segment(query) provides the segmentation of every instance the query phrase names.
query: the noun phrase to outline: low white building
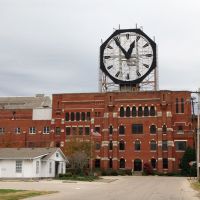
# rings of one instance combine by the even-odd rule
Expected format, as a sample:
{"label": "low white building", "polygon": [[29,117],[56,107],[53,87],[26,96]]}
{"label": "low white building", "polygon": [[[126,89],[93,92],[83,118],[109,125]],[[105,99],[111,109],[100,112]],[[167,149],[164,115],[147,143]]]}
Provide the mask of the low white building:
{"label": "low white building", "polygon": [[63,153],[60,148],[0,148],[0,178],[41,178],[54,177],[58,175],[59,174],[64,174],[66,169],[66,162],[68,162],[66,159],[65,155]]}

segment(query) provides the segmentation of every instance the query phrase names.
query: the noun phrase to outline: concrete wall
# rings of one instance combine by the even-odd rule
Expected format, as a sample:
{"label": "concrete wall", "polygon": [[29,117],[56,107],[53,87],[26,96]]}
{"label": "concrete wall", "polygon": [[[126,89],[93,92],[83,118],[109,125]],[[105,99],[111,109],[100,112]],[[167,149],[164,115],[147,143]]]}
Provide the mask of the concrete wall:
{"label": "concrete wall", "polygon": [[33,114],[32,119],[35,120],[51,120],[52,116],[52,109],[50,108],[36,108],[38,109],[33,109]]}

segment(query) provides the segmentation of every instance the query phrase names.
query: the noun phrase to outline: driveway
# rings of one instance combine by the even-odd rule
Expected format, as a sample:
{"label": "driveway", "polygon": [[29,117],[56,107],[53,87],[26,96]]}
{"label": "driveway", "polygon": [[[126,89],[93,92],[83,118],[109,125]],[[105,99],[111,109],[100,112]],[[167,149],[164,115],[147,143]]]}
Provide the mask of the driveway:
{"label": "driveway", "polygon": [[30,200],[195,200],[200,199],[197,192],[192,189],[187,179],[183,177],[169,177],[147,176],[123,176],[119,177],[105,177],[104,181],[94,182],[65,182],[54,180],[43,180],[36,182],[25,182],[21,181],[15,182],[0,181],[0,188],[26,189],[58,191],[58,193],[50,194],[50,195],[28,198]]}

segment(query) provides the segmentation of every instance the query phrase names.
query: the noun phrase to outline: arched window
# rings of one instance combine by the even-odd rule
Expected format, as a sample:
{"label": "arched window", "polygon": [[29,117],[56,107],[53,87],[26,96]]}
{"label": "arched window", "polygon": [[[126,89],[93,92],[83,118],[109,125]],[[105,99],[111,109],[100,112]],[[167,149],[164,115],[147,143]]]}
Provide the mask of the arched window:
{"label": "arched window", "polygon": [[69,112],[66,112],[65,117],[65,121],[69,121]]}
{"label": "arched window", "polygon": [[163,134],[166,134],[167,133],[167,129],[166,125],[163,125],[162,130]]}
{"label": "arched window", "polygon": [[155,108],[156,107],[152,106],[150,108],[150,116],[155,116],[156,115]]}
{"label": "arched window", "polygon": [[119,144],[119,150],[125,150],[125,145],[124,141],[120,141]]}
{"label": "arched window", "polygon": [[157,147],[156,141],[152,140],[150,142],[150,150],[152,151],[154,151],[158,148]]}
{"label": "arched window", "polygon": [[75,120],[75,116],[73,112],[71,114],[71,121],[74,121]]}
{"label": "arched window", "polygon": [[133,106],[132,109],[132,117],[136,117],[137,115],[137,111],[135,106]]}
{"label": "arched window", "polygon": [[120,125],[119,128],[119,133],[120,135],[124,135],[125,133],[125,127],[122,125]]}
{"label": "arched window", "polygon": [[124,111],[124,107],[120,107],[120,117],[124,117],[125,112]]}
{"label": "arched window", "polygon": [[181,98],[181,113],[184,113],[184,98]]}
{"label": "arched window", "polygon": [[101,160],[99,159],[95,159],[95,168],[100,168],[100,166]]}
{"label": "arched window", "polygon": [[178,98],[176,98],[176,113],[179,113],[179,105]]}
{"label": "arched window", "polygon": [[120,166],[118,167],[122,168],[125,168],[125,160],[126,159],[122,158],[120,160]]}
{"label": "arched window", "polygon": [[127,107],[126,110],[126,117],[130,117],[130,107]]}
{"label": "arched window", "polygon": [[154,170],[156,167],[156,160],[157,159],[153,158],[151,160],[151,165]]}
{"label": "arched window", "polygon": [[134,147],[135,145],[135,151],[140,151],[141,149],[141,145],[139,140],[136,140],[135,143]]}
{"label": "arched window", "polygon": [[80,121],[80,113],[78,112],[76,112],[76,121]]}
{"label": "arched window", "polygon": [[149,116],[149,110],[148,106],[145,106],[144,109],[144,116]]}
{"label": "arched window", "polygon": [[109,141],[109,150],[113,150],[113,145],[112,141]]}
{"label": "arched window", "polygon": [[157,130],[156,125],[151,125],[150,128],[150,134],[155,134]]}
{"label": "arched window", "polygon": [[81,120],[84,121],[85,121],[85,112],[82,112],[81,115]]}
{"label": "arched window", "polygon": [[143,111],[142,106],[139,106],[138,109],[138,115],[139,117],[143,116]]}

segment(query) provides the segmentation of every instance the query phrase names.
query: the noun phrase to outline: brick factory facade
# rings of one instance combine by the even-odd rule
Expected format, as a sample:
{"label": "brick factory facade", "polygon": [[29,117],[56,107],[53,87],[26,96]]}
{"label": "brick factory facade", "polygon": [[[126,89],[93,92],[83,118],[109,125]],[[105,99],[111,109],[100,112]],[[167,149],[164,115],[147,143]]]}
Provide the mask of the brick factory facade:
{"label": "brick factory facade", "polygon": [[[187,147],[194,147],[195,139],[194,125],[192,120],[191,103],[191,92],[187,91],[157,91],[157,62],[156,43],[151,39],[141,30],[137,29],[120,29],[115,31],[100,47],[100,72],[101,93],[83,93],[61,94],[53,94],[52,99],[43,95],[38,95],[35,97],[0,97],[0,147],[58,147],[65,148],[70,140],[77,137],[83,140],[91,140],[94,145],[93,152],[93,167],[104,169],[132,169],[135,171],[142,171],[143,163],[150,163],[154,169],[160,172],[176,172],[180,170],[179,167],[180,161]],[[151,87],[151,91],[143,91],[145,86]],[[115,87],[117,84],[119,91],[114,93]],[[107,92],[109,86],[113,92]]]}

